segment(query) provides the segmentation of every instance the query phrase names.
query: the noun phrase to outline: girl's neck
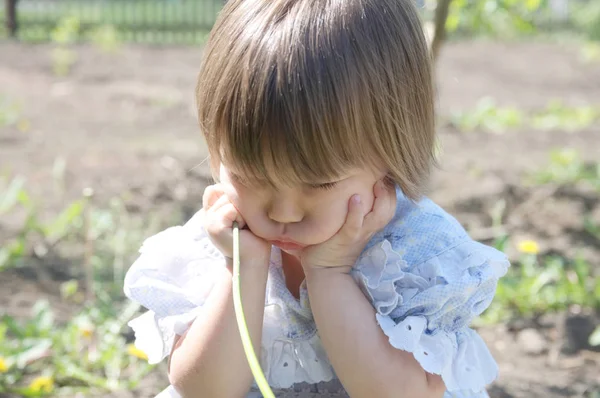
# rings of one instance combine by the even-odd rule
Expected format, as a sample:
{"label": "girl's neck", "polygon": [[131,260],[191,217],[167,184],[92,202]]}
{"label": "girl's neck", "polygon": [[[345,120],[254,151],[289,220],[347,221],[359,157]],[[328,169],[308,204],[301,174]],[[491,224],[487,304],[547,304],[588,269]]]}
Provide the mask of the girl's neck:
{"label": "girl's neck", "polygon": [[296,257],[288,253],[281,251],[281,256],[283,272],[284,273],[286,286],[293,296],[298,300],[300,296],[300,286],[305,278],[305,276],[300,260]]}

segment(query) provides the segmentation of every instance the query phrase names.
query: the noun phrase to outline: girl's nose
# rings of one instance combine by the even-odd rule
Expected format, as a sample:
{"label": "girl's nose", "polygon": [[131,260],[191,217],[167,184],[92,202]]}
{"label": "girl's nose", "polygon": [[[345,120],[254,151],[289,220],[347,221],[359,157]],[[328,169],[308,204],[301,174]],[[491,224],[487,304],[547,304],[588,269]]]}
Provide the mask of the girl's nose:
{"label": "girl's nose", "polygon": [[287,195],[274,195],[271,200],[267,210],[267,216],[273,221],[282,224],[287,224],[300,222],[304,217],[304,212],[297,200],[297,196],[286,194]]}

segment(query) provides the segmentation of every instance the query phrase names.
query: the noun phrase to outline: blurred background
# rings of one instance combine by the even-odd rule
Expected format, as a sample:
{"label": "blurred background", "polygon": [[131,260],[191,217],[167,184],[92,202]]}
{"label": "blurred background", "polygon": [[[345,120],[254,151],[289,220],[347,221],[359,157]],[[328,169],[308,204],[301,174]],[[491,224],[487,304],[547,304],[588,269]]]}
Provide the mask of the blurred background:
{"label": "blurred background", "polygon": [[[0,397],[152,397],[167,385],[165,365],[148,366],[143,353],[132,346],[133,335],[125,323],[141,310],[123,299],[122,280],[144,238],[168,226],[183,223],[199,208],[203,189],[210,182],[205,148],[195,121],[194,88],[204,41],[224,1],[212,0],[2,0],[0,35]],[[478,240],[507,252],[514,264],[508,276],[501,281],[495,301],[476,325],[500,364],[501,378],[490,388],[491,397],[600,397],[600,0],[420,0],[419,4],[435,58],[438,89],[440,164],[432,179],[428,194],[458,218]]]}

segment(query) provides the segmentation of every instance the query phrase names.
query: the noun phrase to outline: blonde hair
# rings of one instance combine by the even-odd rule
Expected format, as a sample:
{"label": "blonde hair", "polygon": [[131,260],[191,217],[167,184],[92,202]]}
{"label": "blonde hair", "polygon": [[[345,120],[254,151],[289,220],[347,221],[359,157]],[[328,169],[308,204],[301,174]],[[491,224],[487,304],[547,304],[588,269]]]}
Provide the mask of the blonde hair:
{"label": "blonde hair", "polygon": [[272,185],[333,180],[348,168],[382,165],[389,171],[389,177],[409,198],[418,199],[434,159],[435,134],[432,71],[429,53],[419,17],[412,0],[231,0],[224,6],[207,43],[196,92],[200,127],[206,139],[213,165],[221,162],[242,172],[245,177],[269,181]]}

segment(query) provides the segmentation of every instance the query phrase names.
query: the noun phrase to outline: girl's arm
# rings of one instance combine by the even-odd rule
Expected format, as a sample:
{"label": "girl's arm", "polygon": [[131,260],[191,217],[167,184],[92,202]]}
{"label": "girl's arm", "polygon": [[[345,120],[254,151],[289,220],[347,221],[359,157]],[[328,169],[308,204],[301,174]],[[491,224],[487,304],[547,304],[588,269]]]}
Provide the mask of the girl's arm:
{"label": "girl's arm", "polygon": [[338,377],[351,397],[356,398],[384,397],[405,398],[416,398],[443,397],[445,390],[445,386],[440,376],[426,373],[415,359],[413,354],[392,347],[376,321],[375,311],[353,279],[348,273],[348,267],[335,267],[337,268],[307,269],[306,278],[311,306],[321,340]]}
{"label": "girl's arm", "polygon": [[[217,398],[242,398],[248,393],[253,379],[243,349],[234,312],[232,293],[232,264],[228,263],[205,303],[202,311],[185,335],[176,342],[170,358],[169,371],[169,381],[184,398],[206,397]],[[249,331],[255,350],[260,349],[268,265],[268,259],[265,266],[245,265],[242,261],[240,273],[243,304]]]}

